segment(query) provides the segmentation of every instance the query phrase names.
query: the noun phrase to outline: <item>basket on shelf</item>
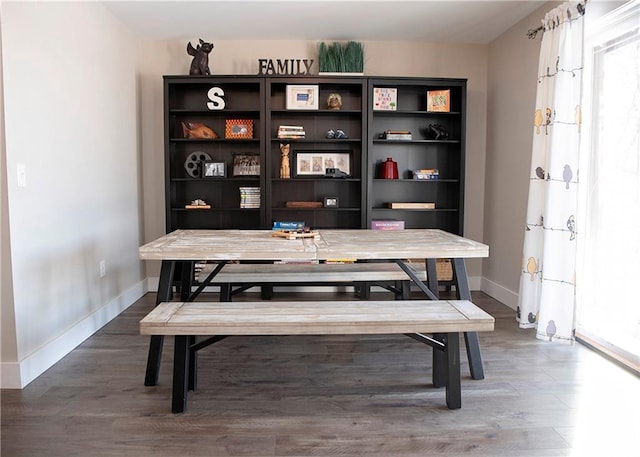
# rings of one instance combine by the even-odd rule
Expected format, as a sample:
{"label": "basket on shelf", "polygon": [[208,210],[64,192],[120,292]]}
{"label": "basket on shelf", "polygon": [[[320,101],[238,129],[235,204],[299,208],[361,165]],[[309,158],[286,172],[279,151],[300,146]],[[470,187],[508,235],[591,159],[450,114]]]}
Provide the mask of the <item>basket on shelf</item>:
{"label": "basket on shelf", "polygon": [[452,264],[450,259],[437,259],[436,264],[437,277],[439,281],[453,281],[453,271]]}

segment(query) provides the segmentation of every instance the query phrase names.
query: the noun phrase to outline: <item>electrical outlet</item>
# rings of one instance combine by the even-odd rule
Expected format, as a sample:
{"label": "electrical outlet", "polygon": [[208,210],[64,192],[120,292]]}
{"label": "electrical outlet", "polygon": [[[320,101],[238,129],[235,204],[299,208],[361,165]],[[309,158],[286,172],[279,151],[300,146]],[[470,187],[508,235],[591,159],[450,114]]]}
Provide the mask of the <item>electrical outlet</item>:
{"label": "electrical outlet", "polygon": [[99,273],[101,278],[105,276],[106,274],[106,262],[105,260],[101,260],[99,263]]}

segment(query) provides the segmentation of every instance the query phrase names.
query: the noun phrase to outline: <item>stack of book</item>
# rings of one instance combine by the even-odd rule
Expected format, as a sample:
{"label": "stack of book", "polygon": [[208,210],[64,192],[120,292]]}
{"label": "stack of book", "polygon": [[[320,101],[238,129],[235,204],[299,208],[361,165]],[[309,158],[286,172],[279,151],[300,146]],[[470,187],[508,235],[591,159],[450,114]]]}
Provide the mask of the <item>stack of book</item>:
{"label": "stack of book", "polygon": [[382,134],[384,135],[384,139],[389,140],[401,140],[405,141],[412,140],[412,135],[410,131],[403,131],[387,130]]}
{"label": "stack of book", "polygon": [[413,171],[413,179],[418,180],[435,180],[439,179],[439,169],[417,169]]}
{"label": "stack of book", "polygon": [[277,138],[282,139],[304,139],[305,135],[304,126],[281,125],[278,127]]}
{"label": "stack of book", "polygon": [[260,187],[240,187],[240,208],[260,208]]}

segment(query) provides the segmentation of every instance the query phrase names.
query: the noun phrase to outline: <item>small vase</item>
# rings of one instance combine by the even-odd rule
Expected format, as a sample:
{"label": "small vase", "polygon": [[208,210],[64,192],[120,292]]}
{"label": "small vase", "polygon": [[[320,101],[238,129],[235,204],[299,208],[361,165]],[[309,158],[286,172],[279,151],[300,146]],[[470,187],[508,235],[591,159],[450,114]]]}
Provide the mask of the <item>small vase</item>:
{"label": "small vase", "polygon": [[387,160],[381,163],[380,174],[380,179],[398,179],[399,175],[398,174],[398,167],[396,162],[391,159],[393,158],[387,158]]}

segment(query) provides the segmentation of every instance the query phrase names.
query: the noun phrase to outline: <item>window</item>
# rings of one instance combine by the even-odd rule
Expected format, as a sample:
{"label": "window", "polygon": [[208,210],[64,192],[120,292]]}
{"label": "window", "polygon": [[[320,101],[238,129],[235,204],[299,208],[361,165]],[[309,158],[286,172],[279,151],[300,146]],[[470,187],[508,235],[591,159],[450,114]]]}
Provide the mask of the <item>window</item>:
{"label": "window", "polygon": [[580,239],[580,268],[577,280],[577,337],[637,370],[640,366],[640,300],[637,295],[640,276],[640,2],[634,0],[608,15],[592,30],[587,28],[585,52],[585,86],[583,108],[586,129],[582,151],[581,180],[581,193],[582,235]]}

